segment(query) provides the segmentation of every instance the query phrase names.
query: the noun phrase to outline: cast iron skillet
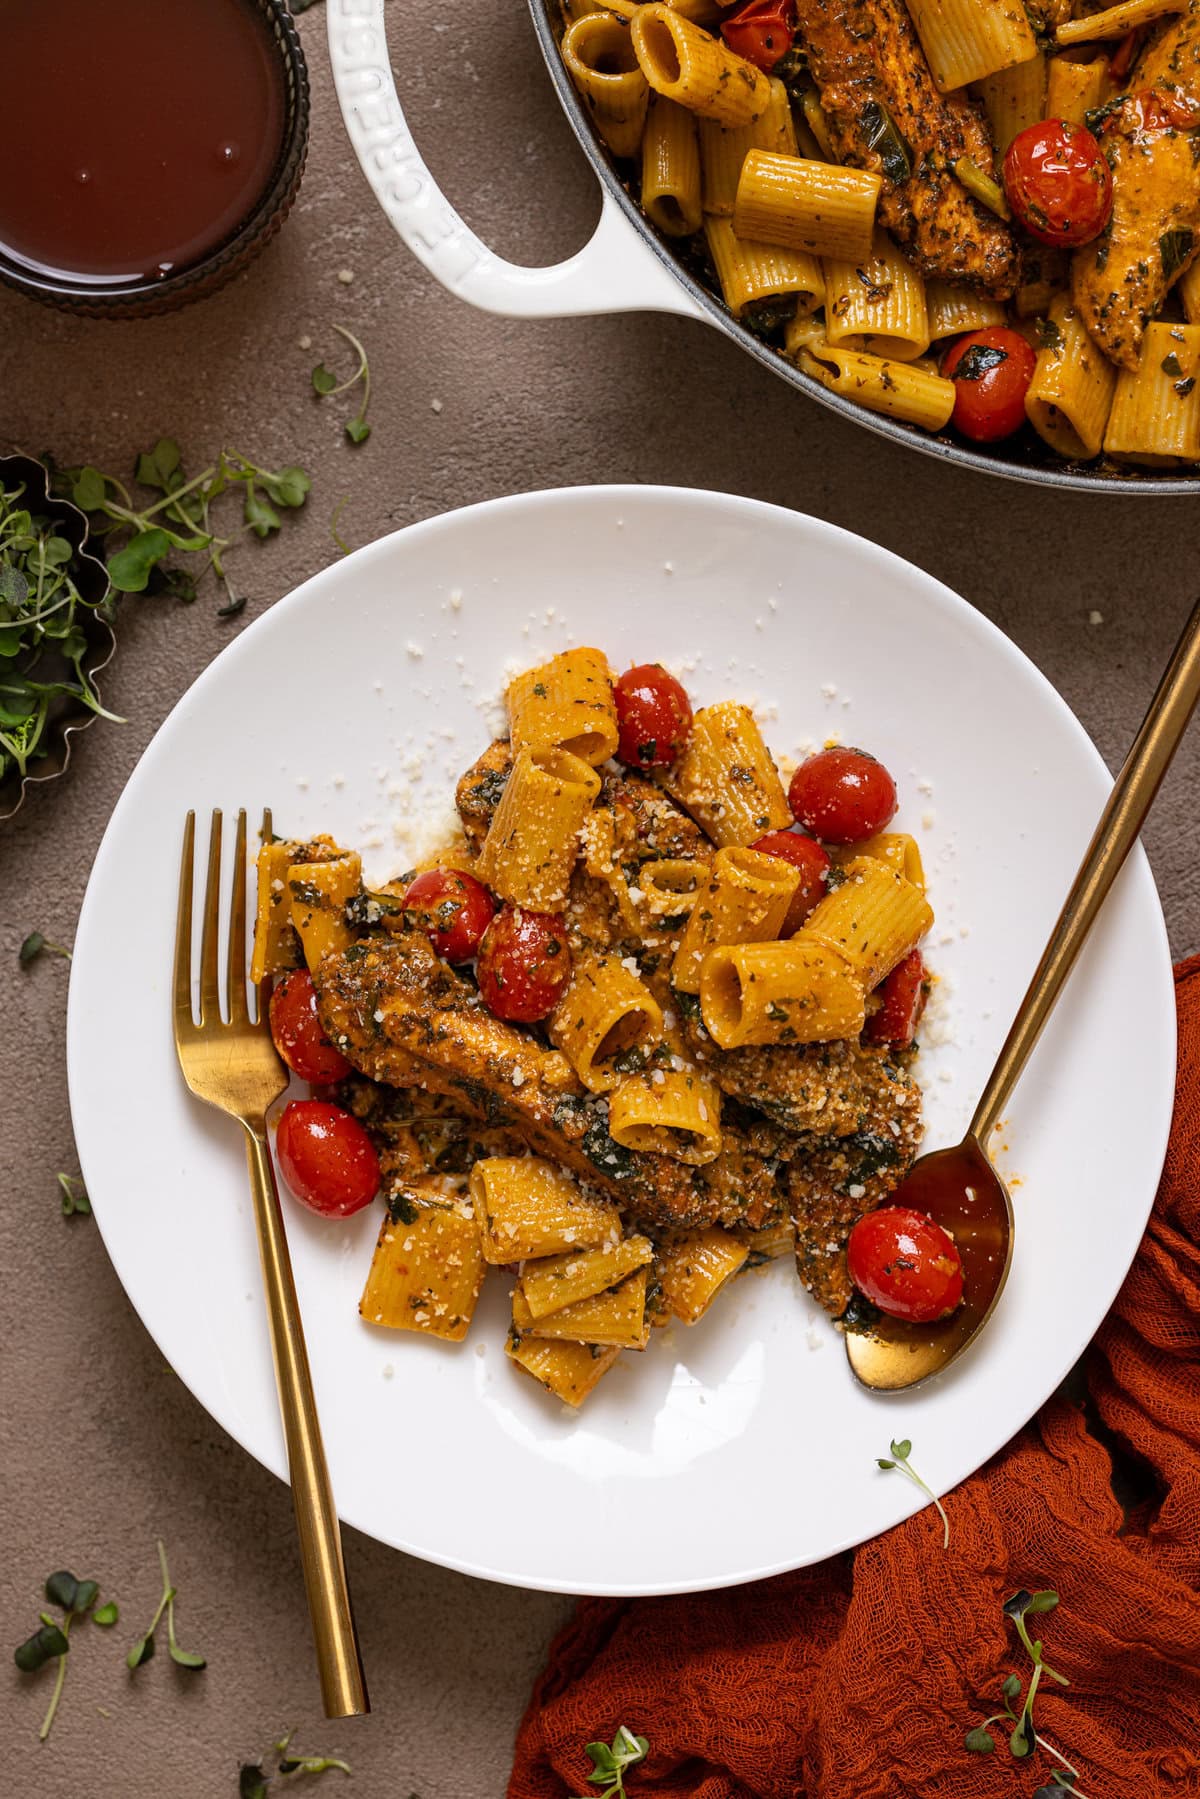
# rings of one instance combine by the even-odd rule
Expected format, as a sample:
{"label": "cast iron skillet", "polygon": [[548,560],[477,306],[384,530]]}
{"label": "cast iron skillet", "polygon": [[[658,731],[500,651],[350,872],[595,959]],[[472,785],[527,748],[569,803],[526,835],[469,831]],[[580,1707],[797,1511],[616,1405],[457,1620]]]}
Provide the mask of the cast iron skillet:
{"label": "cast iron skillet", "polygon": [[559,0],[529,0],[535,33],[561,104],[602,186],[601,220],[588,246],[561,264],[541,269],[520,268],[496,256],[466,225],[438,188],[409,131],[395,86],[386,43],[384,0],[327,0],[327,24],[334,82],[351,142],[375,195],[412,251],[449,290],[483,309],[512,316],[557,316],[641,309],[677,312],[710,323],[735,340],[753,358],[815,400],[860,426],[947,463],[1055,488],[1116,494],[1200,495],[1200,473],[1062,462],[1029,429],[1000,447],[974,446],[874,414],[822,386],[736,321],[645,220],[592,126],[559,56]]}

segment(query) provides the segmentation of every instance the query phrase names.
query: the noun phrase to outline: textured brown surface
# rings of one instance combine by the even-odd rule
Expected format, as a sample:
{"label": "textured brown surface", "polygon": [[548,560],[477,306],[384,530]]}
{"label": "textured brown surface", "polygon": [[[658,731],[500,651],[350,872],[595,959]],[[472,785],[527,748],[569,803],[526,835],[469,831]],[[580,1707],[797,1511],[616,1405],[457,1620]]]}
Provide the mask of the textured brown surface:
{"label": "textured brown surface", "polygon": [[[161,431],[176,432],[197,458],[228,442],[267,463],[301,460],[317,477],[307,515],[276,544],[239,558],[253,614],[336,555],[328,519],[345,495],[340,528],[353,545],[440,510],[507,491],[578,482],[642,479],[735,490],[807,510],[878,540],[947,581],[1009,632],[1067,697],[1111,763],[1120,758],[1182,620],[1195,578],[1196,502],[1062,497],[946,471],[834,419],[761,371],[709,328],[656,316],[522,324],[477,315],[445,296],[391,236],[349,157],[327,79],[322,13],[303,17],[315,84],[313,148],[300,202],[281,238],[233,289],[178,317],[112,327],[65,319],[9,295],[0,298],[0,439],[121,470]],[[513,1730],[540,1653],[566,1602],[483,1585],[405,1559],[350,1533],[347,1550],[377,1712],[368,1722],[334,1727],[320,1721],[286,1492],[217,1430],[161,1361],[120,1291],[91,1224],[59,1217],[53,1173],[74,1168],[62,1046],[67,968],[55,961],[18,975],[14,951],[30,927],[69,941],[94,851],[115,798],[155,727],[229,633],[208,592],[194,608],[129,603],[106,698],[130,723],[96,727],[79,741],[71,774],[0,830],[0,967],[3,973],[3,1318],[0,1619],[12,1645],[33,1625],[41,1577],[64,1563],[99,1578],[125,1609],[116,1641],[97,1630],[81,1635],[56,1733],[42,1750],[34,1740],[46,1688],[9,1672],[0,1677],[0,1788],[22,1799],[232,1799],[238,1763],[296,1722],[306,1743],[345,1750],[355,1767],[353,1791],[393,1799],[495,1799],[503,1790]],[[493,6],[463,46],[447,8],[415,0],[390,10],[394,60],[417,136],[452,197],[505,255],[547,262],[582,242],[598,207],[589,174],[549,91],[524,8]],[[1200,939],[1200,742],[1194,737],[1170,778],[1147,836],[1177,955]],[[340,442],[339,414],[310,400],[307,371],[319,354],[335,355],[334,319],[363,334],[376,379],[373,440],[357,453]],[[181,1594],[180,1634],[210,1655],[207,1673],[190,1678],[159,1657],[129,1690],[120,1655],[156,1600],[153,1536],[166,1537]]]}

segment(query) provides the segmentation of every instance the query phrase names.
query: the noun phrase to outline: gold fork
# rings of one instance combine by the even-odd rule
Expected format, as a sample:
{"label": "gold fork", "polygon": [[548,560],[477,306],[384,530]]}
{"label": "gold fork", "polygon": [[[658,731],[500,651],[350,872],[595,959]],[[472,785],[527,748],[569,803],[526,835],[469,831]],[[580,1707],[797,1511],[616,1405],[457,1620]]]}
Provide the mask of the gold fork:
{"label": "gold fork", "polygon": [[[227,957],[229,1023],[221,1017],[218,959],[222,813],[213,811],[202,928],[199,1024],[193,1017],[191,958],[195,814],[187,814],[180,877],[174,969],[174,1032],[180,1067],[194,1095],[240,1121],[244,1131],[272,1346],[304,1576],[326,1717],[361,1715],[370,1710],[348,1591],[337,1516],[321,1436],[301,1319],[266,1132],[266,1111],[287,1085],[287,1074],[268,1033],[266,986],[258,991],[257,1017],[252,1016],[248,998],[246,956],[246,813],[238,813]],[[263,816],[264,840],[272,832],[270,811]]]}

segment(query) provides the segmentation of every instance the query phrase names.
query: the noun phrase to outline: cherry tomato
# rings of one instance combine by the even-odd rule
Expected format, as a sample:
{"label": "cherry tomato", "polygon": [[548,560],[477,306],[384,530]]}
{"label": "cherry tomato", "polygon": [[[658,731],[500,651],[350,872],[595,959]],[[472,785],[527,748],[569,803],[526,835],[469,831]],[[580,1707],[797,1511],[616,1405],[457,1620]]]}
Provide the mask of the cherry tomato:
{"label": "cherry tomato", "polygon": [[482,938],[496,911],[496,903],[486,888],[470,874],[451,869],[438,868],[417,874],[404,893],[404,909],[418,927],[426,932],[439,955],[452,964],[468,963],[476,956]]}
{"label": "cherry tomato", "polygon": [[692,709],[686,692],[677,680],[658,663],[632,666],[614,683],[614,698],[619,728],[619,756],[626,765],[634,769],[668,766],[677,760],[685,747],[692,728]]}
{"label": "cherry tomato", "polygon": [[571,961],[570,952],[561,920],[544,913],[504,905],[488,927],[479,950],[476,972],[482,998],[496,1017],[513,1022],[533,1022],[544,1018],[554,1007],[569,981]]}
{"label": "cherry tomato", "polygon": [[903,1206],[886,1206],[865,1215],[852,1228],[847,1247],[848,1272],[855,1286],[883,1312],[911,1323],[929,1323],[950,1315],[961,1302],[963,1290],[962,1262],[952,1237],[926,1214]]}
{"label": "cherry tomato", "polygon": [[801,880],[781,929],[781,935],[788,936],[798,929],[826,891],[826,877],[831,864],[829,855],[818,842],[797,832],[780,830],[767,833],[750,847],[755,851],[787,861],[801,871]]}
{"label": "cherry tomato", "polygon": [[795,28],[793,0],[749,0],[726,17],[721,24],[721,34],[729,49],[764,71],[769,73],[792,46]]}
{"label": "cherry tomato", "polygon": [[957,339],[943,357],[941,373],[955,381],[955,404],[951,422],[966,436],[977,442],[992,442],[1009,436],[1025,423],[1025,395],[1034,373],[1036,358],[1028,342],[1017,332],[1004,327],[985,327]]}
{"label": "cherry tomato", "polygon": [[285,974],[274,986],[269,1003],[269,1025],[276,1049],[289,1068],[307,1082],[324,1083],[340,1080],[350,1072],[350,1064],[325,1036],[319,1019],[313,982],[308,970],[293,970]]}
{"label": "cherry tomato", "polygon": [[815,753],[797,768],[790,783],[788,798],[794,818],[807,831],[823,841],[839,845],[861,841],[883,830],[895,814],[897,802],[895,783],[885,767],[861,749],[834,747]]}
{"label": "cherry tomato", "polygon": [[1140,114],[1141,129],[1145,131],[1188,130],[1200,123],[1200,104],[1182,91],[1168,92],[1152,89],[1146,89],[1133,96],[1133,102]]}
{"label": "cherry tomato", "polygon": [[920,951],[914,950],[892,970],[875,992],[882,1004],[867,1019],[863,1034],[869,1042],[905,1045],[912,1043],[928,997],[928,985],[926,969]]}
{"label": "cherry tomato", "polygon": [[291,1101],[285,1108],[277,1126],[276,1151],[280,1167],[293,1194],[312,1210],[327,1217],[344,1217],[363,1209],[375,1195],[381,1178],[377,1153],[364,1127],[352,1115],[336,1106],[313,1100]]}
{"label": "cherry tomato", "polygon": [[1047,120],[1026,127],[1013,138],[1004,157],[1003,174],[1005,192],[1012,211],[1031,236],[1045,244],[1070,248],[1095,239],[1108,223],[1114,201],[1110,167],[1095,137],[1083,126],[1060,120]]}

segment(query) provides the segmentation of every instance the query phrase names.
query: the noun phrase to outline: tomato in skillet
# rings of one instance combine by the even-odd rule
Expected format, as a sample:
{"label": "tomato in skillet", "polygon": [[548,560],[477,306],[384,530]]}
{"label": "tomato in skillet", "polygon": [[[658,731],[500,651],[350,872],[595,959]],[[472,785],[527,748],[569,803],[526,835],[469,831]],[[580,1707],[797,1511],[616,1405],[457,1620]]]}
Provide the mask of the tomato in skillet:
{"label": "tomato in skillet", "polygon": [[1110,167],[1095,137],[1086,127],[1061,120],[1047,120],[1025,127],[1013,139],[1005,155],[1003,167],[1004,190],[1013,213],[1029,234],[1042,243],[1072,248],[1094,240],[1108,223],[1114,202]]}
{"label": "tomato in skillet", "polygon": [[1200,123],[1200,105],[1183,91],[1169,92],[1153,89],[1144,89],[1132,97],[1140,114],[1141,128],[1145,131],[1188,130]]}
{"label": "tomato in skillet", "polygon": [[505,905],[488,926],[479,950],[476,971],[481,996],[494,1015],[509,1022],[534,1022],[549,1015],[568,984],[571,962],[570,952],[561,920],[548,914]]}
{"label": "tomato in skillet", "polygon": [[848,1274],[857,1289],[883,1312],[910,1323],[931,1323],[951,1314],[961,1302],[963,1291],[962,1263],[952,1237],[925,1213],[899,1205],[883,1207],[860,1218],[851,1232],[847,1247]]}
{"label": "tomato in skillet", "polygon": [[619,730],[619,757],[626,765],[634,770],[668,766],[677,760],[685,747],[692,728],[692,709],[687,695],[680,683],[659,664],[634,665],[617,679],[613,690]]}
{"label": "tomato in skillet", "polygon": [[951,423],[973,441],[993,442],[1011,435],[1025,423],[1025,395],[1034,373],[1037,358],[1027,341],[1017,332],[1005,327],[986,327],[957,339],[943,357],[941,373],[955,381],[955,404]]}
{"label": "tomato in skillet", "polygon": [[377,1153],[365,1129],[352,1115],[337,1106],[313,1100],[290,1101],[280,1118],[276,1134],[276,1151],[280,1167],[291,1190],[307,1207],[325,1217],[346,1217],[362,1209],[373,1198],[379,1186],[380,1171]]}
{"label": "tomato in skillet", "polygon": [[905,1046],[912,1043],[928,998],[927,972],[920,951],[914,950],[892,970],[876,991],[881,1005],[867,1019],[863,1034],[867,1041]]}
{"label": "tomato in skillet", "polygon": [[437,868],[419,873],[404,891],[404,910],[414,923],[428,935],[439,955],[452,964],[462,964],[474,960],[484,934],[496,910],[496,903],[486,888],[474,876],[457,870]]}
{"label": "tomato in skillet", "polygon": [[721,34],[729,49],[764,71],[769,73],[792,46],[795,32],[795,14],[793,0],[748,0],[745,4],[733,11],[721,23]]}
{"label": "tomato in skillet", "polygon": [[340,1080],[350,1072],[350,1064],[325,1036],[318,1016],[315,992],[311,976],[307,970],[291,970],[275,983],[269,1002],[269,1021],[272,1038],[279,1054],[289,1068],[304,1080],[315,1083],[326,1083]]}
{"label": "tomato in skillet", "polygon": [[788,862],[801,872],[800,884],[792,900],[781,931],[781,936],[787,936],[799,929],[805,919],[826,892],[826,878],[832,862],[828,854],[813,838],[792,831],[780,830],[765,834],[751,846],[754,851],[773,856]]}
{"label": "tomato in skillet", "polygon": [[797,767],[790,784],[788,798],[794,818],[808,833],[824,842],[842,845],[861,841],[883,830],[895,814],[897,802],[896,789],[891,775],[882,764],[860,749],[836,746],[818,752]]}

